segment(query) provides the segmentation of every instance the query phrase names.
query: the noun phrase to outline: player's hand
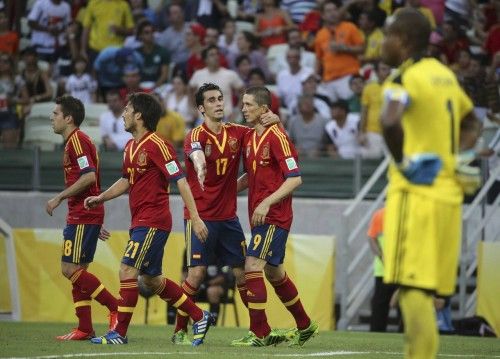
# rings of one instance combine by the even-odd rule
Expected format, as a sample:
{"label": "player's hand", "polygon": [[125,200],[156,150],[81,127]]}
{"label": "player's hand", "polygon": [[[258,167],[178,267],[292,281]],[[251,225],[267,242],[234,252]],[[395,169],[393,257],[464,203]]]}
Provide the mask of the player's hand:
{"label": "player's hand", "polygon": [[397,165],[402,174],[406,177],[406,179],[412,183],[419,185],[431,185],[434,181],[438,173],[442,167],[442,161],[436,154],[428,153],[424,153],[416,155],[404,159],[401,163]]}
{"label": "player's hand", "polygon": [[62,201],[58,196],[56,196],[48,201],[46,205],[46,211],[51,217],[53,214],[53,210],[59,206]]}
{"label": "player's hand", "polygon": [[197,178],[200,186],[203,191],[204,189],[204,183],[206,176],[207,170],[206,166],[206,162],[203,162],[196,167]]}
{"label": "player's hand", "polygon": [[455,172],[457,180],[462,188],[465,195],[472,195],[478,190],[481,185],[481,177],[480,168],[469,165],[474,160],[476,156],[474,151],[465,151],[457,155]]}
{"label": "player's hand", "polygon": [[270,206],[264,199],[255,209],[251,220],[252,226],[259,226],[265,224],[266,215],[269,212]]}
{"label": "player's hand", "polygon": [[262,124],[263,125],[267,127],[281,122],[279,116],[271,111],[270,110],[260,116],[260,120]]}
{"label": "player's hand", "polygon": [[84,208],[88,210],[89,209],[94,208],[103,203],[104,202],[101,195],[97,196],[93,196],[85,198],[84,203]]}
{"label": "player's hand", "polygon": [[201,242],[205,242],[208,236],[208,229],[203,221],[199,218],[195,219],[192,219],[192,227],[196,236]]}
{"label": "player's hand", "polygon": [[101,227],[100,232],[98,238],[103,241],[105,241],[109,239],[111,235],[109,231],[108,231],[103,227]]}

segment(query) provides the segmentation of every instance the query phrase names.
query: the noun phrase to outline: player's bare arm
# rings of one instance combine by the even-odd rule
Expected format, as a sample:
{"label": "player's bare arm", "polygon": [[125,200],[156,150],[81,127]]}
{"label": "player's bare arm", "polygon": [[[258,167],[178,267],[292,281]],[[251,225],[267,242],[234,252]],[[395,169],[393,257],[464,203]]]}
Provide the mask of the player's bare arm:
{"label": "player's bare arm", "polygon": [[261,122],[263,126],[268,127],[278,123],[281,123],[281,121],[278,115],[269,110],[267,112],[260,116],[260,122]]}
{"label": "player's bare arm", "polygon": [[194,168],[197,174],[197,178],[201,188],[204,190],[204,183],[207,171],[206,164],[206,160],[204,152],[200,150],[195,150],[189,156],[194,166]]}
{"label": "player's bare arm", "polygon": [[193,230],[195,234],[202,243],[207,240],[208,234],[208,230],[205,224],[199,215],[196,206],[192,193],[188,184],[185,178],[182,178],[177,181],[177,185],[183,201],[187,208],[189,212]]}
{"label": "player's bare arm", "polygon": [[393,99],[391,99],[385,103],[383,110],[382,109],[381,122],[383,131],[383,135],[390,152],[396,163],[400,163],[403,159],[403,151],[404,133],[401,125],[401,121],[405,106],[403,102]]}
{"label": "player's bare arm", "polygon": [[278,189],[273,193],[269,196],[264,199],[256,208],[252,216],[251,224],[255,226],[264,225],[266,216],[271,206],[279,202],[283,199],[288,196],[298,187],[302,184],[302,180],[300,176],[294,177],[288,177]]}
{"label": "player's bare arm", "polygon": [[84,207],[87,209],[93,208],[107,201],[115,198],[127,192],[130,186],[128,180],[124,178],[121,178],[115,182],[112,186],[98,196],[94,196],[88,197],[84,200]]}
{"label": "player's bare arm", "polygon": [[238,178],[237,183],[237,193],[238,193],[248,188],[248,175],[249,174],[245,173]]}
{"label": "player's bare arm", "polygon": [[89,172],[84,174],[72,185],[61,192],[56,196],[48,201],[46,205],[46,212],[52,217],[53,210],[59,206],[64,199],[74,196],[84,191],[89,187],[94,184],[96,180],[96,176],[95,172]]}

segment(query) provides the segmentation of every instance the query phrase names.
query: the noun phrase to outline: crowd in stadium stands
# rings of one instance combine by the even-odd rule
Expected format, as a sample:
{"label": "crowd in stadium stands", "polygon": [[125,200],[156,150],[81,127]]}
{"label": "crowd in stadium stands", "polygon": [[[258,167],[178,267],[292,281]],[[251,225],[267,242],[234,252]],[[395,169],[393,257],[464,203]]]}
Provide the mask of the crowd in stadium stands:
{"label": "crowd in stadium stands", "polygon": [[5,148],[22,145],[24,123],[34,103],[51,101],[58,95],[68,93],[87,103],[106,102],[110,109],[100,119],[103,148],[107,150],[121,150],[130,135],[124,132],[120,114],[128,94],[138,91],[155,92],[165,108],[158,132],[177,147],[181,146],[184,133],[202,121],[195,108],[192,93],[205,82],[215,82],[222,88],[226,101],[227,121],[241,122],[240,102],[242,88],[254,84],[267,84],[273,92],[273,111],[278,113],[301,155],[306,157],[324,155],[343,158],[377,158],[383,156],[384,149],[379,122],[381,103],[381,84],[390,72],[390,68],[379,61],[385,26],[402,6],[417,8],[427,17],[433,27],[428,53],[450,67],[474,103],[479,117],[498,121],[500,66],[500,1],[496,0],[315,0],[170,0],[143,1],[139,0],[35,0],[28,1],[0,0],[0,141]]}

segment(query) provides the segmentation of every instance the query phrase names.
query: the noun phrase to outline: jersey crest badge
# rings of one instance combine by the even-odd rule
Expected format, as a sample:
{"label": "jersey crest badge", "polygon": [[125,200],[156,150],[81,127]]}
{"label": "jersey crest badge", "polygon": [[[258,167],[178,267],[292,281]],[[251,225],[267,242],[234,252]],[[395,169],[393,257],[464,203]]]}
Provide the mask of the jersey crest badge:
{"label": "jersey crest badge", "polygon": [[205,146],[205,156],[208,157],[211,155],[212,145],[210,140],[208,140]]}
{"label": "jersey crest badge", "polygon": [[65,151],[64,154],[63,161],[63,165],[65,166],[69,166],[71,163],[69,155],[67,151]]}
{"label": "jersey crest badge", "polygon": [[139,154],[138,156],[137,163],[138,166],[146,166],[147,162],[147,151],[146,153],[145,149],[142,149]]}
{"label": "jersey crest badge", "polygon": [[230,137],[228,141],[229,147],[231,152],[237,152],[238,148],[238,142],[236,138]]}
{"label": "jersey crest badge", "polygon": [[270,158],[270,145],[271,144],[267,143],[263,146],[262,152],[262,156],[261,154],[263,160],[266,160]]}
{"label": "jersey crest badge", "polygon": [[248,158],[250,155],[251,150],[251,146],[249,145],[248,144],[246,151],[246,157]]}

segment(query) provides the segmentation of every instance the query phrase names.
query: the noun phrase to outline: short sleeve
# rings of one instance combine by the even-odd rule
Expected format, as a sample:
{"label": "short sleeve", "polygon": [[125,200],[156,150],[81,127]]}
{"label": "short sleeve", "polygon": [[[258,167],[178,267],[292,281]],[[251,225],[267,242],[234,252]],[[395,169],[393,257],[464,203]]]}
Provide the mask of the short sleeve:
{"label": "short sleeve", "polygon": [[187,159],[194,151],[200,150],[203,150],[201,143],[199,140],[199,134],[197,130],[198,129],[193,129],[185,136],[184,143],[184,153]]}
{"label": "short sleeve", "polygon": [[152,149],[150,154],[149,152],[150,157],[154,163],[169,181],[176,181],[184,177],[184,174],[182,170],[181,166],[176,157],[176,154],[172,146],[158,137],[152,139],[153,144]]}
{"label": "short sleeve", "polygon": [[76,136],[72,136],[70,140],[72,149],[73,149],[77,165],[79,169],[80,175],[90,172],[96,172],[96,164],[93,159],[94,158],[95,148],[92,143],[88,141],[82,140]]}
{"label": "short sleeve", "polygon": [[368,228],[367,235],[370,238],[376,238],[381,234],[383,233],[383,210],[381,209],[376,211],[373,215]]}
{"label": "short sleeve", "polygon": [[271,130],[273,137],[270,142],[271,150],[280,168],[284,178],[301,176],[300,169],[298,165],[298,156],[296,150],[294,146],[286,134],[278,129],[279,128],[275,127]]}
{"label": "short sleeve", "polygon": [[93,15],[94,7],[93,5],[95,2],[90,1],[84,13],[82,24],[84,28],[88,28],[92,25],[93,19]]}
{"label": "short sleeve", "polygon": [[39,22],[41,14],[41,2],[39,1],[35,2],[35,3],[28,16],[28,20],[33,21]]}
{"label": "short sleeve", "polygon": [[124,25],[126,29],[130,29],[134,27],[134,21],[132,15],[132,13],[128,4],[124,3],[123,11],[124,11]]}
{"label": "short sleeve", "polygon": [[458,88],[458,100],[459,108],[460,114],[459,112],[460,119],[462,119],[469,113],[473,110],[473,106],[474,106],[471,100],[461,87],[457,86]]}

